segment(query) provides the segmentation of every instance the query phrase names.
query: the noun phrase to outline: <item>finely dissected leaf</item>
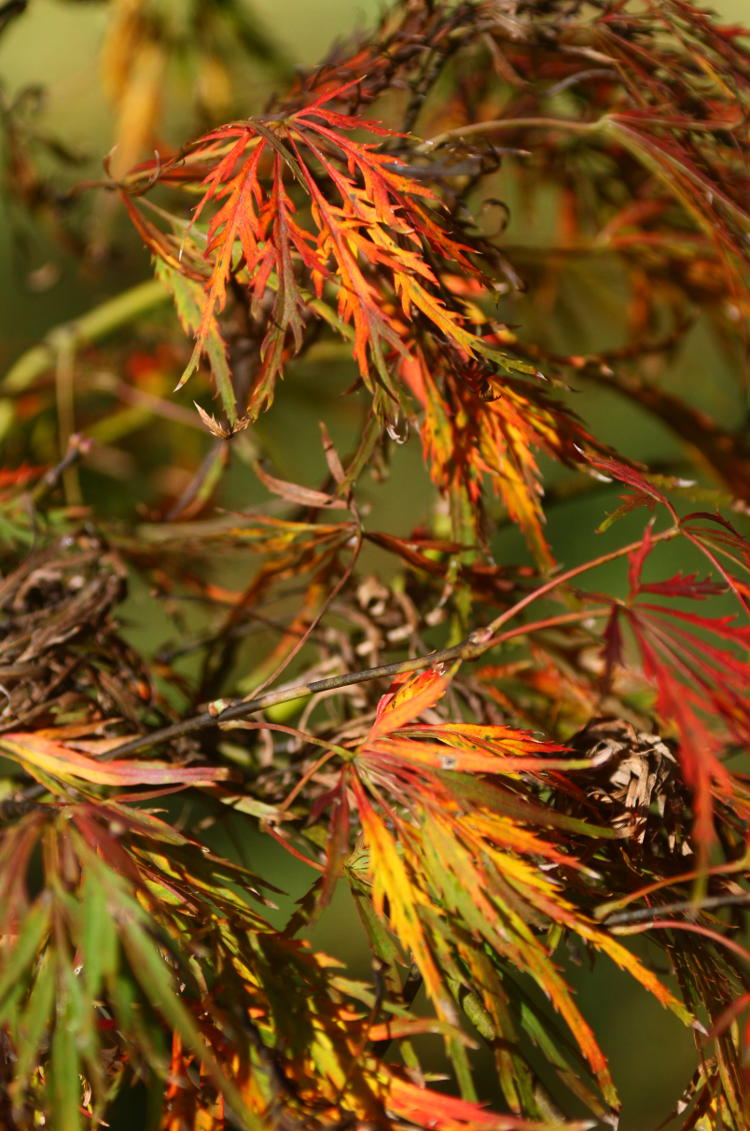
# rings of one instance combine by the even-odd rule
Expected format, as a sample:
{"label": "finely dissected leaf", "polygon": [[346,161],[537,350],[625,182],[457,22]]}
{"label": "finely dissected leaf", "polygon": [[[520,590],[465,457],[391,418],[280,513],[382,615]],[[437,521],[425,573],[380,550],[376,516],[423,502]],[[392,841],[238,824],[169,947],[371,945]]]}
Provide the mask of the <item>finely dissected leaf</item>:
{"label": "finely dissected leaf", "polygon": [[[201,325],[204,293],[200,283],[182,274],[165,260],[156,257],[154,264],[155,275],[161,279],[172,295],[183,330],[195,335]],[[220,333],[218,324],[215,318],[209,322],[204,330],[204,348],[209,361],[213,378],[224,410],[231,426],[237,423],[236,395],[233,387],[227,357],[226,345]]]}
{"label": "finely dissected leaf", "polygon": [[[746,576],[750,571],[750,546],[737,529],[722,515],[702,512],[695,512],[684,517],[681,522],[681,530],[704,555],[721,576],[745,612],[750,612],[750,585]],[[732,563],[728,567],[726,561]]]}
{"label": "finely dissected leaf", "polygon": [[461,1099],[421,1088],[409,1081],[394,1079],[388,1088],[390,1104],[399,1116],[421,1126],[428,1117],[430,1125],[441,1131],[459,1131],[463,1128],[474,1128],[478,1131],[586,1131],[593,1126],[590,1121],[530,1121],[496,1114]]}
{"label": "finely dissected leaf", "polygon": [[[724,27],[687,0],[565,0],[565,4],[397,0],[373,34],[298,76],[262,114],[248,102],[233,121],[125,173],[156,126],[157,98],[172,55],[202,61],[193,89],[207,120],[218,121],[226,72],[215,30],[224,25],[259,53],[236,1],[117,0],[108,48],[120,146],[107,165],[135,228],[155,255],[158,280],[118,294],[37,344],[14,365],[0,409],[0,434],[19,470],[0,473],[0,732],[0,934],[0,1126],[106,1124],[116,1092],[137,1082],[163,1131],[225,1131],[226,1127],[377,1131],[556,1131],[584,1126],[558,1114],[586,1109],[600,1126],[619,1122],[612,1072],[566,972],[576,959],[605,955],[699,1035],[698,1071],[674,1120],[685,1131],[739,1131],[747,1125],[748,952],[732,936],[747,903],[750,797],[741,759],[750,746],[748,631],[724,606],[750,610],[750,549],[739,528],[720,515],[683,514],[685,500],[747,515],[750,455],[733,373],[742,374],[748,314],[750,53],[739,28]],[[375,959],[359,980],[296,935],[340,895],[347,876]],[[183,346],[150,342],[164,327],[139,321],[169,290],[194,348],[182,382],[206,359],[220,403],[192,414],[164,399]],[[69,194],[37,174],[25,153],[18,99],[0,103],[8,185],[45,221]],[[265,917],[278,890],[213,847],[266,863],[265,832],[314,876],[283,932]],[[582,521],[604,481],[628,492],[602,530],[644,506],[654,517],[631,545],[587,552]],[[308,413],[353,380],[324,438],[318,478],[296,482]],[[602,437],[634,442],[616,413],[622,403],[670,431],[637,430],[658,474],[612,452]],[[474,1043],[481,1040],[494,1060],[498,1114],[475,1102]],[[603,391],[596,437],[569,409],[582,381]],[[288,374],[292,416],[247,432]],[[709,370],[723,376],[712,420],[708,387],[687,406],[680,385]],[[617,561],[628,566],[624,596],[580,588]],[[647,932],[662,956],[653,968],[622,945],[626,932]],[[440,1040],[450,1079],[434,1090],[425,1043]],[[660,576],[650,572],[661,542],[688,552]],[[142,583],[170,627],[140,622]],[[164,752],[160,761],[117,758],[120,743]],[[512,525],[524,536],[536,565],[514,560]],[[387,511],[394,498],[399,531],[369,529]],[[723,487],[683,479],[688,460]],[[412,476],[418,431],[427,478]],[[0,30],[25,4],[0,5]],[[251,469],[271,497],[255,505]]]}
{"label": "finely dissected leaf", "polygon": [[[370,1057],[356,1063],[369,1038],[369,1016],[346,1002],[346,979],[339,986],[334,963],[277,934],[253,910],[239,884],[252,888],[249,874],[208,852],[151,814],[112,802],[83,802],[25,819],[31,828],[44,835],[48,850],[49,909],[57,927],[45,943],[38,929],[22,939],[13,972],[19,973],[34,961],[34,978],[21,1031],[37,1042],[46,1025],[52,1034],[49,1086],[67,1113],[90,1108],[81,1077],[93,1088],[92,1104],[100,1103],[108,1083],[101,1063],[102,1049],[114,1045],[129,1057],[137,1047],[152,1071],[165,1072],[162,1034],[178,1033],[184,1065],[200,1072],[200,1088],[181,1076],[169,1102],[173,1113],[202,1109],[210,1096],[224,1096],[243,1126],[260,1126],[276,1091],[276,1072],[281,1071],[295,1084],[292,1092],[283,1094],[291,1112],[305,1113],[311,1081],[318,1081],[312,1102],[319,1111],[321,1086],[329,1103],[374,1119],[399,1078]],[[467,1128],[489,1122],[483,1109],[469,1105],[461,1109]],[[18,1087],[34,1087],[33,1056],[20,1061],[29,1071]],[[238,1036],[257,1027],[254,1054]],[[310,1005],[289,1015],[289,993]],[[64,876],[53,870],[62,853],[67,861]],[[276,1071],[268,1069],[273,1047],[279,1050]],[[432,1092],[419,1094],[427,1112]],[[208,936],[214,939],[211,952],[203,944]],[[493,1115],[493,1125],[511,1126]]]}
{"label": "finely dissected leaf", "polygon": [[[452,499],[454,512],[466,516],[463,524],[454,523],[454,535],[469,541],[478,536],[482,540],[483,484],[486,480],[494,492],[501,497],[510,517],[523,531],[539,563],[547,569],[553,562],[544,533],[543,491],[536,454],[539,450],[568,465],[581,465],[600,457],[598,446],[575,417],[534,386],[509,377],[498,378],[487,364],[479,375],[449,352],[425,348],[419,357],[402,363],[402,376],[423,407],[422,444],[433,481]],[[482,395],[481,380],[488,386],[490,399]],[[522,370],[530,367],[519,361],[515,367]]]}
{"label": "finely dissected leaf", "polygon": [[403,680],[393,691],[382,697],[379,701],[375,720],[369,732],[368,743],[374,743],[418,717],[426,710],[434,706],[443,696],[450,680],[434,671],[428,671]]}
{"label": "finely dissected leaf", "polygon": [[363,829],[363,834],[375,866],[372,873],[372,895],[375,911],[382,917],[387,917],[400,941],[415,955],[429,992],[441,1017],[447,1021],[456,1023],[457,1015],[444,986],[444,981],[431,950],[424,924],[424,909],[429,903],[429,896],[416,885],[415,877],[399,852],[398,844],[361,789],[355,785],[357,807]]}
{"label": "finely dissected leaf", "polygon": [[632,111],[609,115],[608,129],[644,163],[658,177],[683,205],[697,224],[705,229],[710,238],[723,242],[732,254],[737,248],[735,233],[750,224],[750,209],[739,199],[735,199],[713,175],[700,167],[701,154],[697,147],[692,150],[672,139],[667,131],[684,129],[689,136],[692,123],[678,117],[660,122],[658,131],[647,131],[641,127],[654,117],[652,111]]}
{"label": "finely dissected leaf", "polygon": [[[271,296],[271,310],[261,347],[261,365],[250,394],[248,410],[253,417],[272,401],[274,384],[287,356],[299,352],[313,307],[330,292],[336,307],[336,317],[354,329],[354,356],[382,411],[397,395],[385,361],[387,354],[403,352],[400,319],[414,316],[470,354],[483,346],[467,327],[458,307],[445,304],[430,257],[445,259],[469,274],[478,275],[463,244],[452,237],[433,210],[439,201],[428,186],[398,172],[390,156],[378,150],[379,140],[362,142],[347,136],[355,130],[383,140],[396,136],[371,121],[342,114],[328,107],[343,92],[333,91],[277,119],[256,119],[220,127],[192,144],[184,157],[202,171],[202,197],[194,213],[193,226],[212,208],[203,246],[180,246],[180,259],[174,254],[172,237],[165,236],[127,201],[130,213],[154,253],[191,279],[204,278],[203,314],[197,329],[195,349],[182,381],[186,380],[206,350],[216,349],[216,317],[226,305],[228,281],[235,276],[248,291],[253,315],[259,316],[267,291]],[[175,163],[166,162],[155,171],[158,180],[182,179]],[[182,284],[180,299],[183,311],[192,304],[194,290]],[[304,226],[297,218],[299,193],[312,225]],[[192,309],[182,315],[190,326],[195,318]]]}
{"label": "finely dissected leaf", "polygon": [[[197,784],[226,779],[230,773],[225,767],[183,767],[142,761],[112,760],[108,762],[95,760],[63,743],[39,733],[9,732],[0,736],[0,746],[6,754],[28,769],[30,773],[41,772],[44,777],[63,782],[72,780],[104,785],[128,785]],[[112,740],[107,744],[111,747],[118,745],[120,740]]]}
{"label": "finely dissected leaf", "polygon": [[[361,825],[373,910],[386,923],[419,970],[440,1019],[455,1026],[462,985],[478,981],[481,965],[488,960],[500,979],[507,965],[534,978],[568,1026],[610,1109],[617,1106],[616,1094],[601,1049],[552,958],[538,927],[559,925],[610,957],[688,1024],[692,1015],[641,962],[572,905],[555,876],[558,869],[578,871],[582,865],[562,847],[525,824],[519,807],[494,809],[491,776],[504,775],[511,780],[521,771],[545,775],[565,766],[564,748],[506,726],[416,721],[424,711],[432,712],[447,690],[450,680],[433,670],[401,678],[380,701],[370,731],[343,769],[339,785],[329,794],[328,803],[350,790]],[[512,1061],[503,1065],[514,1088],[524,1089],[524,1069]],[[485,793],[464,786],[474,773],[490,778]],[[329,870],[335,866],[330,854],[344,852],[340,837],[328,844]],[[360,867],[349,872],[361,897]],[[568,757],[568,769],[594,764]],[[510,1020],[495,1012],[495,1023],[507,1028]]]}
{"label": "finely dissected leaf", "polygon": [[[641,577],[643,566],[653,547],[650,524],[639,547],[631,552],[629,570],[629,598],[626,604],[614,606],[607,630],[609,665],[623,662],[622,638],[615,644],[619,623],[629,626],[642,656],[644,675],[656,692],[656,707],[663,719],[675,727],[680,738],[680,752],[687,782],[694,789],[698,840],[705,847],[713,838],[713,796],[734,799],[741,809],[745,802],[721,758],[722,741],[716,723],[741,741],[750,731],[750,718],[746,702],[746,690],[750,676],[750,667],[745,658],[750,640],[750,629],[731,616],[708,617],[644,599],[649,596],[701,600],[731,588],[737,590],[744,606],[742,582],[723,569],[726,585],[692,575],[679,574],[662,582],[644,583]],[[700,527],[689,529],[700,549]]]}
{"label": "finely dissected leaf", "polygon": [[679,571],[672,578],[660,582],[640,583],[637,588],[637,592],[655,594],[666,597],[695,599],[700,600],[725,593],[727,588],[725,582],[718,582],[708,578],[702,578],[696,573],[686,575]]}
{"label": "finely dissected leaf", "polygon": [[174,985],[170,981],[163,957],[142,926],[131,921],[123,923],[123,943],[153,1006],[159,1010],[167,1021],[180,1035],[185,1043],[198,1052],[202,1062],[221,1090],[227,1097],[243,1124],[251,1128],[259,1128],[262,1124],[246,1109],[239,1091],[229,1078],[207,1043],[194,1019],[182,1003]]}

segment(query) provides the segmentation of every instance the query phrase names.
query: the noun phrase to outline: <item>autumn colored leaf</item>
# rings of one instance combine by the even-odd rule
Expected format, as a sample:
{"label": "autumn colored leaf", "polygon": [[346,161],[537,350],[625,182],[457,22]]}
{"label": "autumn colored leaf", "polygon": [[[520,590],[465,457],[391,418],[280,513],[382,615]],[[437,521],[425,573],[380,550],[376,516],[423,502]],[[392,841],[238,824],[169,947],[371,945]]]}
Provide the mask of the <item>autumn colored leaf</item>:
{"label": "autumn colored leaf", "polygon": [[[488,953],[497,977],[503,962],[531,974],[568,1025],[608,1104],[617,1103],[601,1050],[560,974],[550,966],[549,956],[537,930],[541,923],[562,925],[615,961],[686,1022],[690,1017],[675,998],[643,964],[573,907],[554,878],[557,869],[581,867],[562,847],[526,825],[512,799],[492,791],[489,782],[524,771],[544,775],[566,766],[569,771],[591,763],[563,757],[564,749],[509,727],[440,722],[419,723],[419,715],[433,711],[450,685],[447,676],[431,671],[399,680],[380,701],[371,730],[341,774],[340,785],[328,799],[328,805],[344,790],[351,791],[367,854],[366,870],[374,908],[416,963],[440,1018],[451,1024],[458,1023],[457,1005],[450,987],[475,977],[480,985],[479,968]],[[486,802],[470,786],[473,774],[487,781]],[[329,869],[336,867],[330,853],[343,851],[338,838],[329,850]],[[360,865],[350,864],[354,876],[362,874]],[[543,872],[537,866],[538,859],[547,861]]]}
{"label": "autumn colored leaf", "polygon": [[[425,184],[403,174],[378,144],[395,135],[375,122],[343,114],[329,107],[344,91],[334,90],[279,118],[228,124],[196,141],[175,160],[154,169],[156,180],[182,182],[185,163],[199,172],[202,195],[189,228],[180,238],[180,255],[176,255],[177,237],[161,233],[126,194],[126,204],[141,234],[157,256],[192,278],[203,279],[203,314],[197,327],[195,348],[182,380],[187,380],[205,351],[216,346],[216,317],[225,308],[229,280],[236,276],[248,293],[252,315],[258,318],[268,291],[272,297],[269,323],[261,345],[262,362],[247,403],[253,418],[272,401],[274,384],[287,358],[301,350],[307,324],[317,304],[335,302],[335,317],[354,331],[353,350],[361,375],[382,411],[399,401],[385,355],[403,352],[399,320],[417,318],[470,354],[481,346],[457,309],[445,303],[429,258],[436,257],[477,276],[464,244],[453,238],[439,218],[439,200]],[[356,129],[376,140],[358,141],[347,136]],[[301,207],[310,215],[311,227],[298,220]],[[200,243],[197,238],[204,213],[209,219]],[[232,401],[224,391],[225,408]]]}
{"label": "autumn colored leaf", "polygon": [[[539,450],[566,465],[596,466],[604,454],[575,417],[532,384],[511,376],[497,377],[486,363],[480,374],[445,351],[428,350],[401,365],[403,378],[423,406],[422,445],[434,483],[451,498],[455,535],[468,542],[485,539],[483,516],[483,487],[485,480],[505,504],[509,518],[521,528],[539,564],[547,570],[554,564],[544,533],[543,491],[537,457]],[[530,367],[519,359],[515,367],[522,371]],[[483,395],[480,379],[486,386],[490,396]]]}
{"label": "autumn colored leaf", "polygon": [[[371,1131],[576,1131],[634,1120],[621,1106],[604,1038],[581,993],[591,964],[605,958],[694,1037],[696,1070],[670,1119],[676,1131],[747,1127],[748,950],[736,938],[748,905],[750,550],[746,534],[750,456],[744,419],[749,287],[750,54],[746,35],[685,0],[566,0],[565,4],[394,0],[370,30],[293,75],[244,12],[245,0],[112,0],[102,59],[117,120],[103,178],[73,183],[76,155],[34,111],[35,87],[0,98],[5,193],[13,247],[31,231],[63,238],[65,278],[97,268],[92,308],[72,285],[64,322],[22,341],[30,322],[19,316],[0,411],[8,468],[0,474],[0,1034],[0,1127],[98,1127],[122,1117],[134,1086],[162,1131]],[[152,254],[155,279],[129,281],[132,247],[105,256],[115,207]],[[59,256],[46,254],[14,287],[12,311],[54,282]],[[211,377],[215,403],[176,392],[201,369]],[[277,848],[294,856],[294,893],[285,892]],[[163,114],[177,77],[187,83],[177,116]],[[0,4],[0,33],[28,6]],[[188,141],[174,149],[160,143],[180,122]],[[286,83],[267,98],[268,62]],[[247,82],[246,59],[264,64]]]}
{"label": "autumn colored leaf", "polygon": [[[118,759],[98,760],[78,751],[72,746],[40,733],[6,732],[0,736],[0,746],[7,756],[16,761],[45,784],[52,781],[62,783],[86,782],[90,784],[118,786],[180,784],[205,784],[226,779],[230,774],[225,767],[211,767],[181,766],[143,760],[133,761]],[[122,739],[112,739],[107,745],[113,747],[121,743]]]}
{"label": "autumn colored leaf", "polygon": [[677,729],[686,780],[695,791],[697,839],[705,846],[714,838],[712,798],[717,795],[743,804],[722,759],[722,731],[742,741],[750,721],[743,695],[750,679],[750,666],[745,658],[750,640],[750,627],[739,624],[734,616],[708,617],[673,606],[643,599],[650,596],[700,600],[728,591],[729,584],[680,573],[662,582],[643,582],[641,576],[645,561],[653,549],[650,524],[644,533],[643,542],[630,553],[630,594],[627,604],[614,606],[605,632],[609,665],[624,662],[623,625],[629,626],[640,652],[645,678],[656,693],[656,707],[662,718]]}

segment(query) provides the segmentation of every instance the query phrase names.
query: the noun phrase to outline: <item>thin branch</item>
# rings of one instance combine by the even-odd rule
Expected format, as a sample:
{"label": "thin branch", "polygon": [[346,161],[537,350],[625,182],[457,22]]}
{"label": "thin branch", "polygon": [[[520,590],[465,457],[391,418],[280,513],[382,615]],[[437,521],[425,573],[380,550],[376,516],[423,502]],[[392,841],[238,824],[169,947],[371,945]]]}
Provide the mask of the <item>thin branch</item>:
{"label": "thin branch", "polygon": [[[490,120],[477,122],[444,131],[423,142],[418,148],[418,152],[429,153],[447,142],[481,134],[502,132],[519,129],[557,129],[570,133],[584,134],[597,132],[617,123],[615,118],[607,114],[590,122],[542,116],[532,116]],[[736,129],[740,123],[740,119],[723,122],[695,120],[690,119],[679,123],[680,129],[698,132],[714,133],[718,130],[728,131]],[[675,129],[675,124],[671,119],[655,116],[649,119],[651,126],[662,126],[667,129]]]}
{"label": "thin branch", "polygon": [[551,117],[535,116],[488,120],[450,129],[437,134],[423,142],[418,148],[418,152],[429,153],[447,142],[481,134],[503,132],[508,130],[537,128],[556,129],[574,133],[593,133],[603,128],[608,122],[608,118],[604,117],[591,122],[582,122],[577,120],[559,119]]}
{"label": "thin branch", "polygon": [[647,923],[652,923],[665,915],[670,915],[683,913],[694,918],[703,911],[730,906],[738,906],[750,909],[750,892],[726,894],[702,898],[697,901],[685,900],[654,906],[613,913],[602,920],[602,925],[608,928]]}
{"label": "thin branch", "polygon": [[[538,588],[532,591],[514,605],[495,618],[483,631],[495,639],[488,641],[487,647],[500,642],[503,637],[494,638],[495,634],[500,627],[534,601],[550,592],[560,585],[589,570],[634,552],[642,546],[642,540],[638,540],[566,571],[553,577]],[[652,544],[669,540],[675,537],[681,531],[674,525],[650,537]]]}
{"label": "thin branch", "polygon": [[505,642],[520,635],[524,635],[550,628],[589,620],[609,615],[612,610],[612,604],[607,604],[549,617],[529,624],[524,624],[503,634],[497,642]]}
{"label": "thin branch", "polygon": [[73,433],[68,438],[67,449],[61,460],[47,471],[40,481],[27,495],[33,507],[37,507],[42,501],[59,483],[64,477],[66,472],[73,467],[82,455],[86,455],[92,447],[90,439],[78,433]]}
{"label": "thin branch", "polygon": [[[476,659],[505,639],[505,635],[496,635],[497,629],[531,603],[574,577],[600,565],[627,555],[640,546],[641,542],[637,541],[571,569],[553,578],[525,597],[485,627],[476,630],[458,644],[417,657],[313,681],[302,681],[247,699],[235,702],[218,699],[204,712],[146,735],[129,740],[109,751],[106,757],[116,758],[202,730],[236,720],[278,704],[305,698],[311,695],[423,669],[439,664],[448,664]],[[652,543],[668,540],[679,532],[675,526],[652,536]],[[546,627],[558,617],[540,622],[540,627]],[[537,625],[525,625],[525,632],[534,631]],[[520,635],[515,629],[509,636]]]}
{"label": "thin branch", "polygon": [[225,700],[218,700],[207,710],[191,718],[128,741],[108,751],[107,758],[117,758],[204,729],[242,718],[280,703],[292,702],[320,692],[334,690],[429,667],[434,664],[474,658],[486,650],[482,644],[470,637],[460,644],[422,656],[379,666],[353,673],[347,673],[312,681],[302,681],[253,698],[232,703],[227,706]]}
{"label": "thin branch", "polygon": [[701,924],[686,921],[662,919],[656,919],[647,924],[620,929],[619,934],[639,934],[651,929],[679,930],[694,933],[707,938],[717,945],[725,947],[737,956],[746,962],[750,962],[750,951],[733,940]]}

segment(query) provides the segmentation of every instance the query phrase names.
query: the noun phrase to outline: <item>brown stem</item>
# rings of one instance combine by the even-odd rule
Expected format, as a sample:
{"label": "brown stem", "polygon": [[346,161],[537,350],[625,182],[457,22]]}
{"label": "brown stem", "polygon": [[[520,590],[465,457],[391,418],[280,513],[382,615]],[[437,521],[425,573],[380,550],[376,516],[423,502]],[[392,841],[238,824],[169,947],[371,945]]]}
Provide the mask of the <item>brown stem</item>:
{"label": "brown stem", "polygon": [[347,673],[312,681],[304,681],[249,699],[233,702],[222,708],[223,701],[218,699],[211,709],[193,717],[160,729],[149,735],[140,736],[108,751],[107,758],[116,758],[193,732],[241,718],[275,705],[301,699],[320,692],[339,689],[380,678],[390,677],[407,672],[423,669],[435,664],[470,659],[482,654],[487,647],[472,636],[460,644],[422,656],[379,666],[353,673]]}
{"label": "brown stem", "polygon": [[59,483],[64,477],[67,471],[74,466],[81,456],[87,454],[91,447],[91,440],[78,433],[72,433],[67,440],[67,449],[60,462],[48,470],[40,481],[29,493],[29,498],[33,506],[38,506],[42,501]]}
{"label": "brown stem", "polygon": [[[219,699],[205,712],[143,736],[132,739],[110,750],[107,758],[117,758],[204,729],[242,718],[275,705],[301,699],[320,692],[335,690],[432,666],[475,659],[504,639],[496,636],[497,629],[531,603],[574,577],[600,565],[628,554],[642,544],[639,540],[569,570],[553,578],[526,596],[484,628],[478,629],[457,645],[421,656],[313,681],[304,681],[247,699],[227,704]],[[679,532],[675,526],[652,536],[652,543],[668,540]],[[537,625],[524,625],[526,632],[558,622],[560,618],[548,618]]]}
{"label": "brown stem", "polygon": [[667,915],[683,913],[693,918],[703,911],[717,909],[729,906],[739,906],[750,907],[750,892],[726,893],[702,898],[698,901],[684,900],[660,905],[617,912],[606,916],[601,921],[605,928],[638,924],[648,924]]}

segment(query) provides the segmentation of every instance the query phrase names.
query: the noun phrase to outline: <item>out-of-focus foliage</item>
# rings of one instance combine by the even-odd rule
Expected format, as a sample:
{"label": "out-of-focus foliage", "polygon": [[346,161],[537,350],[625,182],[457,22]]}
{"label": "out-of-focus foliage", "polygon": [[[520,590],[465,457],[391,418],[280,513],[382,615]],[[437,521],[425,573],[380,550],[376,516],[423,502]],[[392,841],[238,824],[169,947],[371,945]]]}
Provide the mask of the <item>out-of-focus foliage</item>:
{"label": "out-of-focus foliage", "polygon": [[[104,177],[61,192],[49,172],[50,142],[25,128],[18,97],[4,100],[7,183],[25,217],[46,222],[89,271],[103,271],[127,219],[153,256],[153,271],[31,344],[4,376],[0,420],[8,457],[0,475],[0,955],[0,1122],[16,1128],[107,1126],[131,1088],[146,1085],[152,1127],[173,1131],[284,1127],[531,1131],[617,1126],[621,1104],[601,1038],[577,1001],[565,966],[579,954],[613,963],[695,1036],[697,1069],[668,1123],[679,1130],[747,1127],[749,967],[737,930],[748,898],[749,553],[750,457],[742,422],[715,419],[681,373],[699,330],[743,390],[748,287],[750,54],[746,35],[682,0],[398,1],[372,30],[294,77],[240,3],[112,0],[101,59],[116,130]],[[672,435],[650,468],[572,411],[572,387],[605,388]],[[308,940],[340,888],[350,890],[374,965],[358,978]],[[309,888],[281,923],[279,875],[216,848],[224,827],[286,851],[306,869]],[[605,484],[622,494],[600,510],[601,550],[582,530],[566,563],[547,527],[574,494],[596,496]],[[194,77],[196,134],[177,149],[163,138],[170,83],[181,66]],[[277,70],[278,92],[266,106],[245,104],[233,80],[232,51]],[[406,530],[378,500],[408,453],[423,475]],[[306,397],[320,421],[314,456],[289,404]],[[478,1044],[492,1061],[492,1095],[475,1076]],[[450,1087],[438,1086],[427,1041],[442,1050]],[[647,933],[652,950],[631,950],[626,935]]]}

